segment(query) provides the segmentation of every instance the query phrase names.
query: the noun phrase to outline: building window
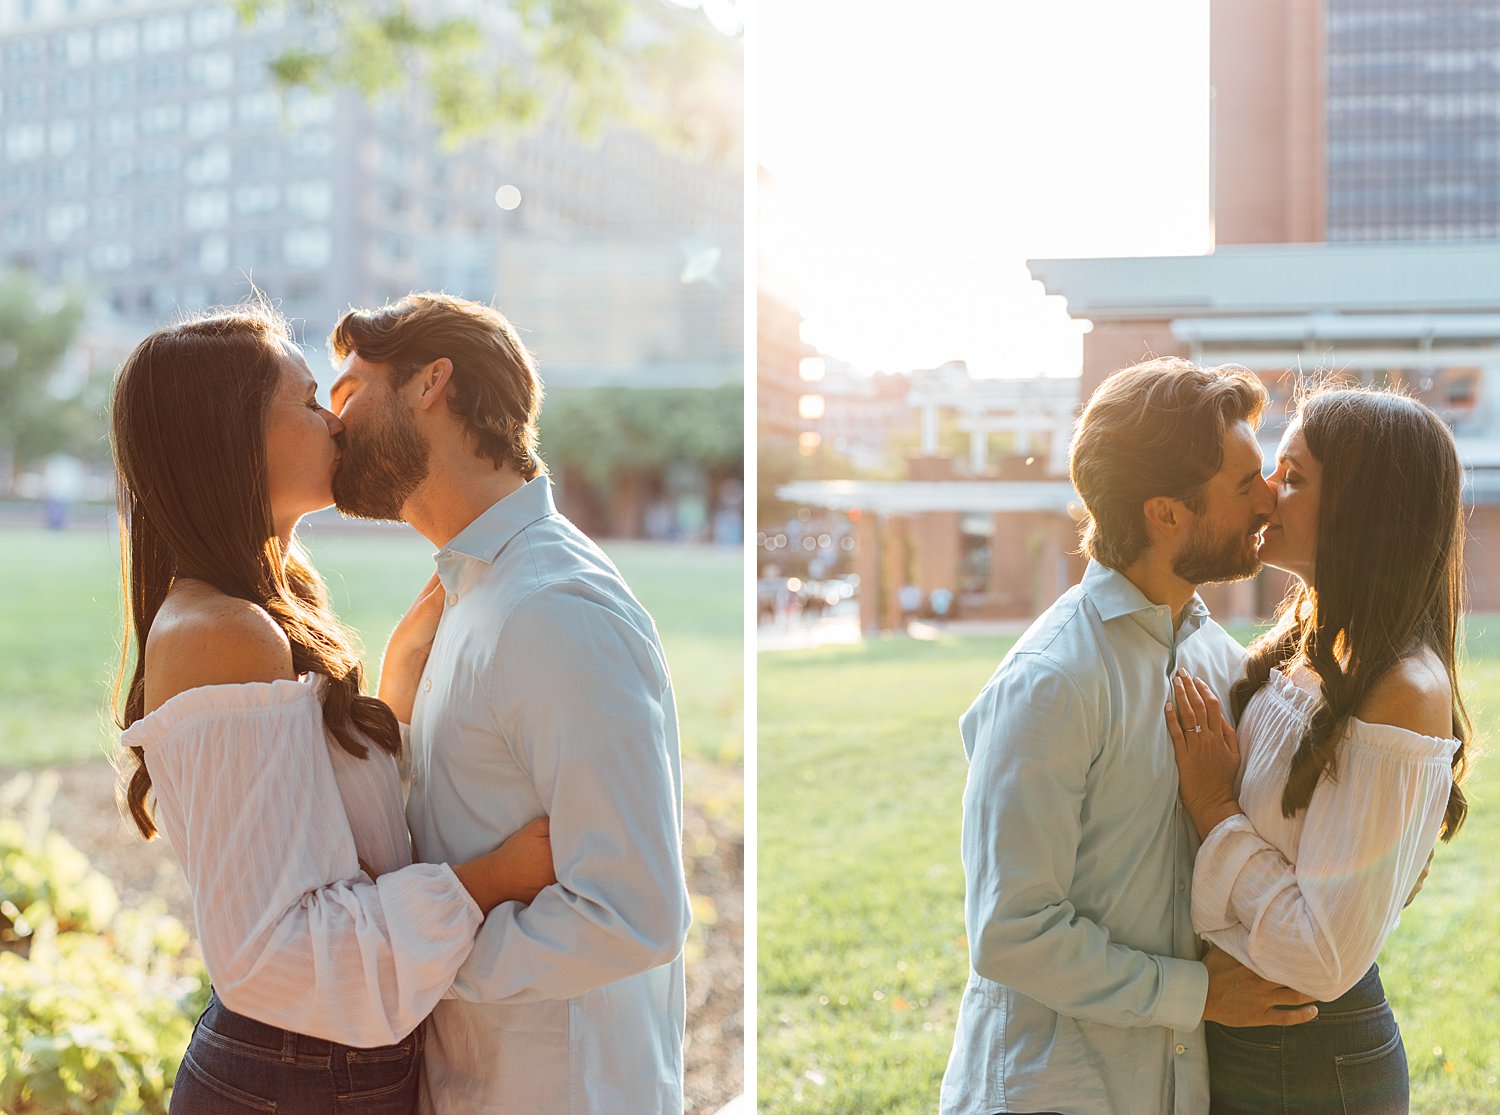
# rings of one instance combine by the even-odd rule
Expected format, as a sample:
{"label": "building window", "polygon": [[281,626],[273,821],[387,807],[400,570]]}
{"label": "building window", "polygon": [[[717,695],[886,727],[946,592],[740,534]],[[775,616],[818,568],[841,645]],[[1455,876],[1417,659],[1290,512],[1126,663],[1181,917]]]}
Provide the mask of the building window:
{"label": "building window", "polygon": [[73,120],[55,120],[51,125],[49,139],[49,149],[52,156],[59,157],[70,154],[77,147],[79,127]]}
{"label": "building window", "polygon": [[206,146],[188,158],[184,167],[184,177],[191,184],[202,184],[226,180],[230,175],[230,150],[225,143],[216,143]]}
{"label": "building window", "polygon": [[191,230],[198,230],[221,227],[227,223],[229,214],[228,195],[222,191],[201,191],[186,195],[184,207],[184,225]]}
{"label": "building window", "polygon": [[132,250],[128,244],[117,242],[95,244],[89,251],[89,263],[94,270],[102,272],[116,272],[126,270],[132,264]]}
{"label": "building window", "polygon": [[6,155],[10,162],[22,162],[35,159],[42,153],[45,141],[45,131],[42,125],[37,123],[24,123],[11,126],[6,132]]}
{"label": "building window", "polygon": [[229,129],[231,118],[230,102],[222,98],[213,98],[192,105],[188,112],[187,131],[194,138],[202,138],[221,133]]}
{"label": "building window", "polygon": [[333,142],[331,134],[322,130],[296,131],[286,139],[286,150],[289,158],[297,161],[322,159],[332,156]]}
{"label": "building window", "polygon": [[293,89],[287,94],[286,101],[287,114],[293,125],[297,127],[330,122],[334,115],[334,102],[331,96],[311,93],[304,89]]}
{"label": "building window", "polygon": [[326,228],[310,227],[289,231],[284,237],[283,256],[289,266],[305,269],[321,269],[327,265],[331,257],[331,237]]}
{"label": "building window", "polygon": [[105,146],[132,144],[135,138],[135,123],[133,115],[128,112],[118,112],[108,114],[99,119],[98,140]]}
{"label": "building window", "polygon": [[151,97],[175,97],[182,86],[182,66],[180,58],[155,60],[142,68],[140,81],[142,93]]}
{"label": "building window", "polygon": [[280,119],[280,101],[275,93],[267,91],[242,94],[238,99],[237,109],[239,124],[248,126],[274,124]]}
{"label": "building window", "polygon": [[149,106],[141,110],[140,121],[142,135],[161,135],[181,131],[183,116],[181,105],[170,102]]}
{"label": "building window", "polygon": [[194,45],[202,45],[228,38],[234,33],[236,16],[228,5],[219,5],[211,8],[195,11],[190,16],[190,35]]}
{"label": "building window", "polygon": [[68,64],[75,67],[85,65],[91,62],[93,58],[93,36],[89,31],[80,29],[68,33],[64,38],[64,56]]}
{"label": "building window", "polygon": [[180,162],[179,152],[173,147],[149,147],[141,153],[140,176],[143,183],[150,185],[161,185],[174,181]]}
{"label": "building window", "polygon": [[332,211],[333,193],[331,186],[326,181],[311,181],[288,186],[286,197],[289,211],[297,217],[310,220],[322,220],[330,216]]}
{"label": "building window", "polygon": [[166,14],[147,19],[142,26],[141,44],[146,53],[159,53],[178,49],[183,46],[186,40],[186,31],[184,17],[180,14]]}
{"label": "building window", "polygon": [[7,214],[0,225],[5,241],[12,245],[19,245],[28,243],[34,236],[34,221],[32,215],[28,212],[22,211]]}
{"label": "building window", "polygon": [[137,28],[134,22],[130,21],[107,25],[98,29],[97,38],[97,56],[102,61],[130,59],[136,55],[138,46]]}
{"label": "building window", "polygon": [[261,215],[275,211],[279,204],[279,188],[274,184],[240,186],[236,189],[234,197],[236,213],[240,215]]}
{"label": "building window", "polygon": [[233,83],[234,67],[233,59],[227,52],[215,51],[194,56],[189,59],[189,75],[194,82],[212,89],[224,89]]}
{"label": "building window", "polygon": [[199,269],[205,274],[219,274],[227,268],[229,261],[228,241],[222,236],[216,235],[206,237],[199,243],[198,258]]}
{"label": "building window", "polygon": [[45,228],[48,239],[54,243],[63,243],[87,226],[88,210],[84,205],[71,203],[50,206],[45,213]]}

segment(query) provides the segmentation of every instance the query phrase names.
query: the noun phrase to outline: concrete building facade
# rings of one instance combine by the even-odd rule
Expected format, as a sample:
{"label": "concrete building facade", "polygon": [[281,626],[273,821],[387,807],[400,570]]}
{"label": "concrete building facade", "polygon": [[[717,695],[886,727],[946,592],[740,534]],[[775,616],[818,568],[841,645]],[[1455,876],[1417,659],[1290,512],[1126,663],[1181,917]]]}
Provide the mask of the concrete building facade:
{"label": "concrete building facade", "polygon": [[[49,281],[84,283],[116,318],[148,330],[182,310],[238,301],[256,284],[278,303],[317,347],[348,305],[377,305],[415,289],[436,288],[501,305],[538,349],[562,351],[552,383],[614,381],[718,384],[743,375],[743,183],[739,169],[694,162],[665,151],[643,134],[616,129],[590,144],[559,128],[444,150],[420,95],[388,95],[371,105],[355,93],[277,92],[265,64],[290,46],[317,47],[333,30],[294,5],[240,26],[232,3],[202,0],[8,0],[0,6],[0,266],[28,267]],[[579,322],[600,332],[592,348],[578,350]],[[547,277],[579,278],[587,280],[560,294]],[[511,187],[511,209],[499,205],[499,188]]]}

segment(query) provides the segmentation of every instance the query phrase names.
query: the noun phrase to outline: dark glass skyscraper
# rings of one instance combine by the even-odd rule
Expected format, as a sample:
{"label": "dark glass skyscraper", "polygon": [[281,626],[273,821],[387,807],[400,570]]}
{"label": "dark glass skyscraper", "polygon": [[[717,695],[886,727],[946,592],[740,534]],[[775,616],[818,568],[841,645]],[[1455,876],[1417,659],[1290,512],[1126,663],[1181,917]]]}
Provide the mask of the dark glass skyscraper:
{"label": "dark glass skyscraper", "polygon": [[1325,0],[1326,118],[1326,239],[1330,241],[1500,238],[1500,3],[1468,0]]}

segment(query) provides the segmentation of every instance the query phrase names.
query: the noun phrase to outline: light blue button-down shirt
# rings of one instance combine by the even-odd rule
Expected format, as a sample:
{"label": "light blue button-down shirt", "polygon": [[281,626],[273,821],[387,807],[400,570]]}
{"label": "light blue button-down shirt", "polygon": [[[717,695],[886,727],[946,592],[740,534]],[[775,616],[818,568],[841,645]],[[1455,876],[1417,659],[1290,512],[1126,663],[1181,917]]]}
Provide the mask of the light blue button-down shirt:
{"label": "light blue button-down shirt", "polygon": [[1178,775],[1164,717],[1172,672],[1181,665],[1212,684],[1222,699],[1241,670],[1243,652],[1193,596],[1176,631],[1169,607],[1154,605],[1121,573],[1091,562],[1081,584],[1068,590],[1016,643],[960,722],[970,767],[964,798],[962,850],[966,881],[966,920],[972,969],[941,1094],[942,1115],[1045,1111],[1076,1115],[1205,1115],[1210,1108],[1202,1018],[1208,981],[1191,921],[1190,889],[1197,838],[1178,800]]}
{"label": "light blue button-down shirt", "polygon": [[506,903],[490,913],[452,987],[429,1020],[421,1108],[441,1115],[504,1111],[509,1115],[678,1115],[682,1107],[682,1047],[685,1007],[682,949],[689,916],[681,853],[681,780],[677,721],[670,680],[654,624],[604,554],[555,509],[548,479],[539,477],[487,509],[436,556],[447,602],[414,707],[412,729],[413,782],[407,808],[415,855],[421,861],[459,862],[483,854],[533,817],[548,815],[558,882],[528,906]]}

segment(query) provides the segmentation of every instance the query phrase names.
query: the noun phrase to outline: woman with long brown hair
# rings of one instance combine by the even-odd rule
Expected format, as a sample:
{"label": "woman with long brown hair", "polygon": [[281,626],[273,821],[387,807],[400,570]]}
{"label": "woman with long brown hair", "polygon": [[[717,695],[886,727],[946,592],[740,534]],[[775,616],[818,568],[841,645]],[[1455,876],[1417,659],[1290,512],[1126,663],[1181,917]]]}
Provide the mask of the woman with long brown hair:
{"label": "woman with long brown hair", "polygon": [[1438,416],[1419,402],[1394,392],[1326,388],[1304,398],[1279,447],[1272,484],[1278,498],[1259,556],[1297,578],[1270,631],[1250,646],[1246,675],[1230,693],[1237,735],[1204,682],[1179,675],[1166,721],[1177,752],[1182,800],[1202,840],[1193,876],[1192,914],[1198,933],[1262,976],[1319,999],[1319,1017],[1298,1027],[1207,1027],[1214,1115],[1274,1111],[1304,1115],[1406,1112],[1409,1093],[1405,1052],[1374,961],[1423,874],[1437,838],[1452,839],[1466,816],[1461,781],[1472,731],[1457,680],[1463,542],[1461,467],[1452,434]]}
{"label": "woman with long brown hair", "polygon": [[294,531],[303,514],[329,505],[341,425],[315,398],[316,384],[283,319],[263,303],[196,317],[147,337],[124,362],[114,389],[112,435],[118,475],[129,664],[122,664],[119,691],[129,815],[146,839],[164,828],[191,884],[200,945],[215,989],[176,1076],[172,1111],[237,1110],[407,1112],[414,1110],[423,1018],[448,988],[488,910],[505,901],[528,901],[554,880],[544,817],[521,830],[496,851],[459,865],[412,864],[397,765],[402,746],[397,714],[407,717],[442,605],[432,585],[399,624],[386,649],[378,699],[363,694],[361,666]]}

